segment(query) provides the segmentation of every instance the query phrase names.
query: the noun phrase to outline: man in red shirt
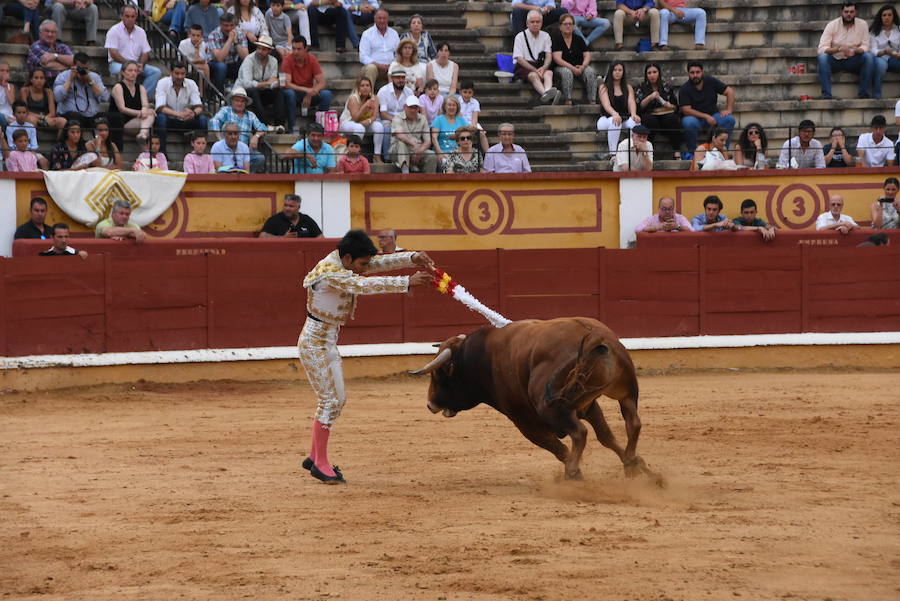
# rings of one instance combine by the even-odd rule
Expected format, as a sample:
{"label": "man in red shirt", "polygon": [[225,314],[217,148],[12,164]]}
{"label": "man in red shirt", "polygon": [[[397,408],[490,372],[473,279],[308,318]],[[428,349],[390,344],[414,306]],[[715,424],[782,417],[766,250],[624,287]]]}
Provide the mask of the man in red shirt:
{"label": "man in red shirt", "polygon": [[311,106],[315,106],[315,110],[328,111],[333,97],[332,91],[325,89],[326,80],[318,60],[308,52],[306,40],[301,36],[297,36],[292,42],[292,53],[284,58],[282,65],[282,71],[285,75],[284,90],[288,113],[287,119],[289,132],[294,132],[298,100],[301,105],[301,116],[306,116]]}

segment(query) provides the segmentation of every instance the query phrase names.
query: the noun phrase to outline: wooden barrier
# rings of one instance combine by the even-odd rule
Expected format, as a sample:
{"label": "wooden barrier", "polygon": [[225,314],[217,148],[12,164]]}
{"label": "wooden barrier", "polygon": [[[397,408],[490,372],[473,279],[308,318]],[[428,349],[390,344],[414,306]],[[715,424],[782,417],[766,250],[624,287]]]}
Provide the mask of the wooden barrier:
{"label": "wooden barrier", "polygon": [[835,231],[795,230],[778,230],[774,239],[768,242],[763,241],[761,235],[755,231],[687,232],[657,232],[649,233],[641,232],[637,234],[636,247],[641,248],[678,248],[700,246],[721,248],[736,247],[744,249],[753,248],[789,248],[803,245],[825,247],[855,247],[876,233],[885,233],[893,244],[900,244],[900,230],[874,230],[867,228],[860,228],[845,235]]}
{"label": "wooden barrier", "polygon": [[[444,251],[432,253],[437,263],[482,301],[512,319],[582,315],[600,318],[622,337],[811,332],[900,331],[900,247],[849,248],[797,245],[784,248],[711,248],[703,246],[677,248]],[[116,256],[94,252],[88,259],[28,257],[0,260],[0,354],[11,356],[124,351],[277,346],[293,345],[303,321],[306,296],[299,280],[332,246],[325,243],[273,245],[257,241],[265,250],[196,255]],[[434,341],[483,326],[484,319],[446,296],[418,288],[408,295],[371,296],[360,300],[356,318],[342,330],[341,343]],[[233,249],[231,240],[216,239],[214,243]]]}

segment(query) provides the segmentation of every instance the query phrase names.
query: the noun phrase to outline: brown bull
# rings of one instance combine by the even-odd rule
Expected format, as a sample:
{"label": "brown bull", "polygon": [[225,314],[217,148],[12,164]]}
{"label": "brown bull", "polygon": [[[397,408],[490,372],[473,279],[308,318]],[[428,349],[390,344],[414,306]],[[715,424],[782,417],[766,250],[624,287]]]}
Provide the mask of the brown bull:
{"label": "brown bull", "polygon": [[[628,476],[644,471],[662,486],[662,478],[651,471],[635,452],[642,423],[637,414],[638,386],[634,366],[627,350],[608,327],[594,319],[575,317],[545,321],[527,320],[513,322],[503,328],[483,327],[468,336],[460,335],[441,342],[437,357],[413,374],[431,374],[428,402],[429,411],[451,417],[484,402],[507,416],[529,440],[553,453],[565,466],[565,477],[572,480],[581,476],[579,465],[587,438],[586,420],[592,427],[599,441],[618,455]],[[619,401],[627,433],[627,445],[623,448],[612,433],[596,400],[602,394]],[[559,440],[568,435],[572,439],[571,451]]]}

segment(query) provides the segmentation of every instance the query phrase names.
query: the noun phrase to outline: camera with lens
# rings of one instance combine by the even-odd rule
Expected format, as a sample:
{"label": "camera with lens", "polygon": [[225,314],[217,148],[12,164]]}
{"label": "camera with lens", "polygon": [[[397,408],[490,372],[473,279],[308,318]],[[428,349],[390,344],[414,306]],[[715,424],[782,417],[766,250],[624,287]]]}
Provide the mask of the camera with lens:
{"label": "camera with lens", "polygon": [[76,71],[79,76],[84,76],[88,74],[89,72],[88,68],[83,66],[76,66]]}

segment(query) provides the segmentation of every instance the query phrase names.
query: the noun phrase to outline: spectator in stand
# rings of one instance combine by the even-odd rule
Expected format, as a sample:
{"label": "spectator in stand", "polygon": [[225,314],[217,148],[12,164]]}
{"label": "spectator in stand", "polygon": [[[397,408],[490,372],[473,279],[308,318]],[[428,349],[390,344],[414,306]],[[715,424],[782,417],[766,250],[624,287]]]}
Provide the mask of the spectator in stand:
{"label": "spectator in stand", "polygon": [[455,139],[455,134],[458,128],[470,125],[459,113],[460,105],[457,96],[448,96],[443,105],[443,113],[434,119],[430,127],[432,146],[437,155],[437,161],[441,162],[447,153],[451,152],[457,148],[457,143]]}
{"label": "spectator in stand", "polygon": [[[688,64],[688,81],[683,84],[679,91],[679,102],[686,145],[689,151],[697,146],[698,134],[703,129],[719,127],[725,129],[730,139],[735,123],[733,112],[735,100],[735,93],[731,88],[716,78],[704,75],[702,62],[693,61]],[[726,96],[726,109],[718,110],[718,95]],[[691,159],[691,151],[682,155],[683,159]]]}
{"label": "spectator in stand", "polygon": [[186,154],[183,160],[183,169],[185,173],[192,174],[210,174],[215,173],[216,168],[211,155],[205,154],[207,146],[207,132],[203,130],[197,130],[191,136],[191,140],[192,152]]}
{"label": "spectator in stand", "polygon": [[95,227],[95,237],[115,240],[119,241],[126,240],[133,240],[139,244],[145,241],[146,235],[136,223],[130,221],[132,209],[131,204],[125,200],[115,200],[109,217],[97,223]]}
{"label": "spectator in stand", "polygon": [[212,56],[212,60],[209,64],[213,85],[220,90],[225,91],[226,81],[233,81],[237,78],[241,63],[249,54],[248,40],[242,29],[236,27],[236,19],[233,13],[224,13],[219,18],[219,26],[208,35],[208,49]]}
{"label": "spectator in stand", "polygon": [[29,132],[20,128],[15,129],[11,126],[8,130],[12,131],[11,137],[13,141],[13,148],[10,152],[6,160],[6,165],[7,171],[14,172],[30,172],[38,170],[38,162],[37,155],[28,149],[29,143]]}
{"label": "spectator in stand", "polygon": [[310,109],[322,111],[326,111],[330,109],[333,96],[332,92],[326,88],[326,79],[319,62],[307,49],[306,39],[299,37],[292,42],[292,53],[284,58],[282,65],[282,70],[285,74],[285,87],[284,92],[287,109],[287,119],[289,132],[293,133],[296,120],[296,116],[298,101],[301,107],[301,115],[306,116]]}
{"label": "spectator in stand", "polygon": [[648,63],[645,67],[644,80],[636,91],[636,101],[640,123],[646,126],[651,133],[650,138],[651,143],[655,138],[657,131],[663,134],[669,139],[674,152],[674,159],[681,159],[681,150],[682,139],[677,96],[669,83],[663,80],[659,63]]}
{"label": "spectator in stand", "polygon": [[[895,124],[899,126],[900,126],[900,100],[898,100],[895,106]],[[3,64],[1,63],[0,63],[1,66]]]}
{"label": "spectator in stand", "polygon": [[741,205],[741,216],[734,220],[734,224],[744,231],[758,231],[765,242],[773,240],[775,236],[775,228],[763,220],[757,217],[758,210],[755,202],[751,199],[745,199]]}
{"label": "spectator in stand", "polygon": [[501,123],[498,129],[499,143],[489,148],[485,154],[483,171],[489,173],[531,173],[531,167],[525,151],[521,146],[514,144],[514,125],[510,123]]}
{"label": "spectator in stand", "polygon": [[885,233],[879,233],[868,237],[865,241],[857,245],[857,247],[869,247],[886,246],[890,245],[890,240]]}
{"label": "spectator in stand", "polygon": [[403,252],[407,249],[397,246],[396,242],[398,237],[395,230],[391,229],[385,229],[380,231],[377,237],[380,250],[379,249],[379,254],[391,254],[397,252]]}
{"label": "spectator in stand", "polygon": [[8,63],[4,62],[0,62],[0,126],[4,126],[13,119],[12,103],[15,102],[15,85],[9,82],[10,72],[10,68]]}
{"label": "spectator in stand", "polygon": [[[611,24],[608,19],[598,17],[597,0],[562,0],[561,7],[574,17],[574,33],[578,35],[589,49],[591,44],[610,28]],[[586,38],[581,28],[589,29],[590,32]]]}
{"label": "spectator in stand", "polygon": [[347,10],[343,6],[340,0],[304,0],[310,25],[310,49],[319,49],[319,38],[318,25],[324,25],[333,26],[335,30],[335,45],[337,53],[343,53],[345,49],[346,39],[348,35],[348,23],[352,22]]}
{"label": "spectator in stand", "polygon": [[368,161],[361,153],[362,140],[359,136],[350,134],[347,139],[347,152],[337,161],[336,173],[353,174],[368,174],[372,172]]}
{"label": "spectator in stand", "polygon": [[745,167],[751,169],[764,169],[768,167],[768,161],[766,157],[767,149],[767,137],[763,127],[759,124],[754,122],[749,124],[743,129],[735,146],[734,151],[734,158],[736,165]]}
{"label": "spectator in stand", "polygon": [[596,97],[597,79],[597,73],[590,64],[591,60],[591,55],[586,44],[580,36],[574,35],[575,19],[571,14],[565,14],[560,17],[559,26],[559,32],[551,37],[552,56],[555,66],[554,71],[559,81],[563,101],[569,106],[573,105],[572,91],[575,77],[580,79],[584,87],[586,101],[592,104]]}
{"label": "spectator in stand", "polygon": [[17,34],[11,38],[14,42],[21,35],[26,40],[21,43],[28,43],[34,39],[35,32],[39,27],[40,15],[42,11],[41,4],[41,0],[15,0],[9,2],[4,6],[0,8],[0,17],[4,15],[18,18],[23,21],[23,27],[20,34]]}
{"label": "spectator in stand", "polygon": [[132,166],[132,171],[145,172],[154,169],[168,170],[168,163],[166,155],[160,151],[160,137],[153,133],[147,141],[143,151],[138,156]]}
{"label": "spectator in stand", "polygon": [[14,239],[38,239],[45,240],[53,238],[52,228],[45,223],[48,210],[48,202],[43,198],[39,197],[31,198],[30,205],[30,219],[15,230]]}
{"label": "spectator in stand", "polygon": [[400,37],[400,40],[411,39],[416,46],[417,50],[417,60],[424,65],[437,57],[437,51],[434,43],[430,35],[424,28],[424,24],[422,16],[418,14],[413,14],[409,19],[408,25],[410,29]]}
{"label": "spectator in stand", "polygon": [[818,74],[823,99],[833,99],[831,77],[832,71],[841,71],[859,73],[858,98],[869,98],[869,90],[875,67],[875,58],[869,51],[869,33],[865,21],[856,17],[856,2],[845,0],[842,4],[842,16],[827,24],[821,36],[817,50]]}
{"label": "spectator in stand", "polygon": [[871,54],[875,57],[872,84],[872,97],[878,99],[882,98],[882,84],[884,76],[888,71],[900,73],[900,21],[896,8],[890,5],[885,5],[878,11],[873,19],[870,29],[869,46]]}
{"label": "spectator in stand", "polygon": [[369,79],[376,88],[383,82],[387,82],[390,64],[395,56],[396,49],[400,41],[399,36],[396,31],[388,27],[388,11],[379,8],[375,13],[373,26],[365,30],[361,38],[359,50],[359,59],[363,66],[361,75]]}
{"label": "spectator in stand", "polygon": [[94,130],[95,138],[86,144],[86,149],[89,154],[94,153],[98,159],[91,166],[104,168],[112,170],[121,170],[123,167],[123,162],[120,154],[120,150],[110,139],[110,127],[106,118],[98,117],[95,121],[95,126]]}
{"label": "spectator in stand", "polygon": [[111,138],[118,148],[124,148],[124,133],[136,137],[139,144],[143,144],[150,135],[150,131],[154,123],[156,114],[150,105],[148,92],[143,85],[138,83],[139,65],[133,61],[126,61],[121,71],[121,80],[114,85],[110,94],[110,102],[107,116],[109,120],[111,132]]}
{"label": "spectator in stand", "polygon": [[[412,90],[405,86],[405,71],[399,70],[391,73],[390,82],[378,90],[377,96],[384,135],[382,153],[385,161],[390,161],[390,148],[392,143],[391,128],[395,116],[403,114],[406,102],[410,97],[414,97]],[[379,152],[377,145],[374,152]]]}
{"label": "spectator in stand", "polygon": [[400,41],[397,48],[395,59],[389,66],[389,70],[392,74],[397,69],[406,71],[406,87],[413,89],[417,96],[423,93],[426,69],[426,65],[419,62],[417,54],[418,50],[414,42],[408,38]]}
{"label": "spectator in stand", "polygon": [[253,46],[262,35],[269,36],[268,30],[264,14],[256,5],[255,0],[234,0],[232,5],[228,8],[226,12],[234,15],[237,27],[242,30],[248,41]]}
{"label": "spectator in stand", "polygon": [[693,230],[690,222],[682,215],[675,212],[675,201],[669,197],[661,197],[658,202],[658,213],[651,216],[640,223],[635,227],[635,233],[646,232],[646,233],[663,232],[678,232],[685,231],[689,232]]}
{"label": "spectator in stand", "polygon": [[210,78],[209,62],[212,58],[208,48],[202,28],[201,24],[192,24],[189,29],[188,37],[180,42],[178,48],[183,61],[190,65],[196,70],[201,73],[208,79]]}
{"label": "spectator in stand", "polygon": [[48,249],[39,253],[39,256],[78,256],[82,259],[86,259],[89,254],[85,251],[79,251],[68,245],[70,234],[69,226],[64,223],[57,223],[52,228],[52,235],[53,245]]}
{"label": "spectator in stand", "polygon": [[884,180],[883,189],[883,196],[876,201],[871,207],[871,227],[877,229],[900,229],[900,200],[898,200],[897,195],[900,190],[900,181],[895,177],[890,177]]}
{"label": "spectator in stand", "polygon": [[20,129],[25,130],[29,138],[29,143],[27,149],[34,152],[39,165],[42,169],[46,169],[50,166],[47,159],[37,152],[39,148],[37,133],[35,126],[27,121],[28,109],[24,102],[20,101],[13,102],[14,119],[7,125],[5,138],[9,148],[14,147],[14,140],[13,135],[15,131]]}
{"label": "spectator in stand", "polygon": [[895,151],[893,142],[885,135],[886,125],[886,118],[881,115],[875,115],[871,121],[871,132],[860,135],[857,141],[857,165],[861,167],[878,167],[893,166],[895,162]]}
{"label": "spectator in stand", "polygon": [[288,151],[283,154],[283,158],[294,159],[292,173],[297,174],[320,174],[333,172],[337,164],[336,154],[332,146],[324,141],[324,129],[322,125],[314,122],[308,125],[306,137],[297,141]]}
{"label": "spectator in stand", "polygon": [[62,72],[71,68],[74,63],[74,57],[70,47],[58,41],[58,25],[52,20],[47,19],[40,24],[40,39],[31,44],[26,60],[26,65],[30,73],[40,69],[44,70],[52,81]]}
{"label": "spectator in stand", "polygon": [[436,156],[435,151],[431,149],[432,142],[427,121],[420,113],[419,101],[413,94],[406,99],[403,112],[395,116],[391,124],[392,140],[390,151],[391,160],[402,173],[408,173],[414,169],[423,173],[436,173]]}
{"label": "spectator in stand", "polygon": [[630,136],[620,142],[615,153],[613,170],[618,172],[625,171],[649,171],[653,169],[653,147],[648,138],[650,131],[642,124],[638,124],[632,128]]}
{"label": "spectator in stand", "polygon": [[301,196],[294,194],[285,194],[283,202],[283,210],[267,219],[259,235],[260,238],[286,237],[291,238],[319,238],[323,237],[322,231],[313,219],[309,216],[300,212],[301,204]]}
{"label": "spectator in stand", "polygon": [[814,139],[815,131],[815,125],[813,121],[805,119],[798,125],[798,135],[788,140],[784,144],[777,164],[777,168],[825,168],[825,163],[822,145],[818,140]]}
{"label": "spectator in stand", "polygon": [[433,121],[441,112],[443,108],[444,97],[440,94],[437,80],[432,79],[426,81],[424,85],[424,92],[419,96],[420,106],[430,126]]}
{"label": "spectator in stand", "polygon": [[137,65],[139,77],[150,96],[154,95],[156,85],[161,76],[161,72],[157,67],[147,64],[151,53],[151,48],[147,39],[146,32],[140,27],[136,25],[138,10],[136,6],[127,3],[120,10],[121,21],[112,26],[107,32],[105,46],[108,51],[110,75],[118,75],[122,70],[126,62],[133,62]]}
{"label": "spectator in stand", "polygon": [[162,153],[166,152],[167,135],[170,130],[177,131],[206,130],[208,125],[207,117],[203,113],[203,106],[198,86],[193,80],[187,78],[187,67],[184,63],[176,62],[171,66],[171,75],[160,80],[157,88],[155,102],[156,109],[155,126],[155,131],[159,134]]}
{"label": "spectator in stand", "polygon": [[64,72],[57,77],[53,89],[57,107],[57,113],[69,122],[75,119],[79,121],[79,134],[81,124],[88,128],[93,128],[95,120],[100,113],[100,104],[109,100],[109,92],[103,83],[101,76],[90,69],[90,59],[86,54],[79,52],[74,55],[75,66]]}
{"label": "spectator in stand", "polygon": [[380,106],[378,97],[374,94],[371,81],[363,76],[359,76],[354,87],[354,91],[350,95],[340,116],[341,132],[345,134],[355,135],[360,138],[367,133],[373,134],[374,152],[373,160],[377,164],[383,163],[381,154],[384,144],[383,124],[380,118]]}
{"label": "spectator in stand", "polygon": [[624,23],[635,24],[636,27],[645,26],[648,19],[650,24],[650,37],[653,51],[658,49],[660,37],[660,12],[654,5],[654,0],[616,0],[616,9],[613,20],[613,28],[616,50],[621,50],[623,46]]}
{"label": "spectator in stand", "polygon": [[173,43],[177,44],[184,35],[185,29],[184,23],[187,5],[185,0],[153,0],[152,5],[151,18],[162,27],[168,26],[168,35]]}
{"label": "spectator in stand", "polygon": [[[276,50],[282,59],[291,54],[293,35],[291,19],[284,11],[284,0],[272,0],[269,8],[265,13],[265,18],[268,30]],[[305,11],[301,11],[304,17],[306,17]]]}
{"label": "spectator in stand", "polygon": [[550,68],[552,60],[552,42],[549,34],[541,29],[541,12],[532,9],[527,18],[527,29],[516,34],[513,49],[513,58],[516,64],[515,69],[515,76],[528,81],[539,95],[541,104],[558,104],[563,95],[553,85],[553,72]]}
{"label": "spectator in stand", "polygon": [[285,108],[286,93],[280,86],[279,69],[278,61],[270,55],[274,49],[271,38],[266,34],[262,34],[256,41],[256,49],[245,58],[241,65],[236,85],[245,89],[255,107],[255,111],[263,122],[270,125],[283,125],[286,113]]}
{"label": "spectator in stand", "polygon": [[444,155],[440,165],[440,171],[444,173],[477,173],[482,170],[483,162],[480,153],[472,144],[477,130],[471,126],[464,126],[457,129],[455,133],[456,148],[448,154]]}
{"label": "spectator in stand", "polygon": [[526,29],[528,15],[535,10],[541,15],[542,19],[543,27],[548,27],[558,22],[560,17],[567,12],[565,8],[557,8],[555,0],[509,0],[512,4],[511,22],[512,26],[512,32],[514,36]]}
{"label": "spectator in stand", "polygon": [[722,201],[716,195],[710,195],[703,200],[704,212],[692,217],[691,224],[694,231],[718,232],[723,231],[733,231],[741,228],[736,225],[722,213],[723,207]]}
{"label": "spectator in stand", "polygon": [[63,130],[63,140],[52,148],[50,159],[50,170],[80,170],[91,166],[96,159],[87,160],[91,157],[85,157],[87,150],[82,137],[81,123],[76,119],[69,119]]}
{"label": "spectator in stand", "polygon": [[199,25],[202,29],[204,39],[210,35],[219,25],[222,9],[215,5],[211,5],[211,0],[197,0],[187,9],[184,24],[185,28],[189,30],[195,25]]}
{"label": "spectator in stand", "polygon": [[37,69],[29,75],[29,84],[20,89],[20,100],[25,103],[28,111],[26,119],[30,124],[44,128],[55,128],[61,132],[66,122],[65,118],[56,115],[56,102],[52,89],[47,88],[47,74],[41,69]]}
{"label": "spectator in stand", "polygon": [[599,88],[598,96],[603,114],[597,121],[597,131],[607,133],[608,150],[611,154],[616,152],[622,130],[633,128],[642,121],[637,112],[637,107],[634,89],[628,82],[624,63],[617,61],[610,64],[604,81]]}
{"label": "spectator in stand", "polygon": [[[243,88],[235,86],[228,98],[229,105],[221,108],[210,122],[209,126],[212,131],[223,132],[225,124],[233,123],[237,126],[240,133],[240,141],[248,146],[250,153],[250,167],[255,172],[262,172],[265,162],[265,157],[257,150],[259,142],[267,130],[266,125],[252,112],[246,109],[252,103]],[[224,136],[220,132],[220,142]],[[217,146],[213,145],[213,155]]]}
{"label": "spectator in stand", "polygon": [[223,127],[222,132],[223,138],[212,145],[211,154],[216,171],[228,171],[232,170],[249,171],[252,158],[254,154],[248,145],[240,140],[241,133],[238,124],[234,122],[228,122]]}
{"label": "spectator in stand", "polygon": [[855,229],[860,227],[851,216],[841,214],[844,204],[844,198],[839,194],[832,194],[829,199],[830,211],[824,213],[818,216],[816,223],[816,231],[829,230],[836,230],[843,234],[847,234]]}
{"label": "spectator in stand", "polygon": [[830,142],[824,146],[823,150],[825,163],[827,167],[831,168],[852,167],[854,162],[854,150],[847,145],[845,134],[842,128],[836,127],[830,131]]}
{"label": "spectator in stand", "polygon": [[713,128],[709,130],[709,140],[705,143],[698,146],[692,155],[691,171],[703,170],[736,169],[736,163],[731,158],[727,149],[728,132],[721,128]]}
{"label": "spectator in stand", "polygon": [[470,125],[476,128],[478,132],[480,147],[480,151],[486,151],[489,146],[484,128],[479,124],[479,118],[481,109],[479,101],[474,98],[474,85],[472,81],[468,80],[463,80],[459,87],[460,113],[468,121]]}
{"label": "spectator in stand", "polygon": [[374,22],[375,13],[380,7],[378,0],[362,0],[358,2],[350,2],[351,6],[348,10],[351,22],[348,26],[348,34],[351,30],[355,33],[355,25],[366,27],[371,26]]}
{"label": "spectator in stand", "polygon": [[705,46],[705,40],[707,16],[706,11],[701,8],[686,8],[686,0],[657,0],[661,8],[660,17],[659,49],[664,50],[668,49],[669,26],[673,23],[685,24],[694,23],[694,50],[703,50]]}
{"label": "spectator in stand", "polygon": [[450,59],[451,48],[449,44],[440,42],[437,46],[437,57],[426,65],[426,79],[436,79],[439,84],[439,90],[444,96],[456,94],[459,74],[459,65]]}

